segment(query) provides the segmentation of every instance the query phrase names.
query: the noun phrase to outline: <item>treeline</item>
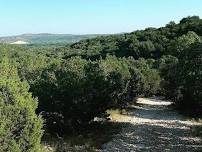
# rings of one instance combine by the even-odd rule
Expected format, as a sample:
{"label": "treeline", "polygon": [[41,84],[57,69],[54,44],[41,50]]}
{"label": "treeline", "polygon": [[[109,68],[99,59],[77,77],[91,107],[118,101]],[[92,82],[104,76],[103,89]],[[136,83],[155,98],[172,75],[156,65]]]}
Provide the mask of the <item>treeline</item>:
{"label": "treeline", "polygon": [[13,148],[17,151],[39,151],[39,145],[42,134],[42,123],[41,116],[44,120],[44,129],[49,132],[63,135],[78,129],[82,126],[88,125],[96,117],[105,117],[107,109],[116,107],[121,108],[134,101],[140,95],[146,96],[157,95],[163,95],[175,102],[177,106],[188,111],[193,111],[198,114],[202,114],[202,46],[201,42],[202,20],[198,17],[195,16],[182,19],[179,24],[171,22],[165,27],[157,29],[151,28],[126,34],[115,35],[86,40],[81,41],[72,45],[55,47],[53,46],[29,46],[0,45],[0,60],[1,62],[0,81],[0,148],[4,151],[12,151]]}
{"label": "treeline", "polygon": [[[141,57],[146,59],[150,58],[157,59],[161,58],[164,55],[171,55],[176,56],[178,47],[177,45],[185,45],[189,46],[190,44],[196,42],[202,34],[201,30],[202,22],[200,18],[196,16],[188,17],[181,20],[179,24],[171,22],[164,27],[156,29],[157,28],[148,28],[144,30],[123,34],[104,37],[98,37],[94,39],[90,39],[81,41],[77,43],[73,44],[69,47],[71,51],[67,51],[65,57],[67,58],[72,56],[76,56],[78,55],[84,58],[96,59],[100,57],[100,56],[104,57],[108,54],[117,56],[118,57],[127,57],[131,56],[136,59]],[[185,40],[185,42],[182,41]]]}

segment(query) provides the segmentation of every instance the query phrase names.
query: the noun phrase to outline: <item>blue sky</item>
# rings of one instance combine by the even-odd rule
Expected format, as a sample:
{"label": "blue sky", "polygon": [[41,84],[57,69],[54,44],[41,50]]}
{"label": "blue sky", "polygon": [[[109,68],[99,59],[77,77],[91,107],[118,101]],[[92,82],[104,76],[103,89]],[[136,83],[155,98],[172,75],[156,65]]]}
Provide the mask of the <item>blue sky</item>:
{"label": "blue sky", "polygon": [[143,29],[147,27],[158,27],[163,26],[171,20],[178,22],[180,19],[189,15],[199,15],[202,19],[202,0],[0,0],[0,36],[15,35],[25,33],[55,33],[78,34],[108,33],[130,32],[139,29]]}

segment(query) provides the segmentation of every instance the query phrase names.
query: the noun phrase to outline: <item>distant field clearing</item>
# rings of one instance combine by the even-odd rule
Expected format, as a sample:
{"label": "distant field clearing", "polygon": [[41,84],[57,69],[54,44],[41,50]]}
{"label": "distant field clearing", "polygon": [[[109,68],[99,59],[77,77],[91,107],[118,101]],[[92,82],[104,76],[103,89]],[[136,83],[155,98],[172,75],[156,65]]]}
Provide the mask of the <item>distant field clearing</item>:
{"label": "distant field clearing", "polygon": [[18,41],[14,42],[9,44],[30,44],[28,42],[22,41]]}

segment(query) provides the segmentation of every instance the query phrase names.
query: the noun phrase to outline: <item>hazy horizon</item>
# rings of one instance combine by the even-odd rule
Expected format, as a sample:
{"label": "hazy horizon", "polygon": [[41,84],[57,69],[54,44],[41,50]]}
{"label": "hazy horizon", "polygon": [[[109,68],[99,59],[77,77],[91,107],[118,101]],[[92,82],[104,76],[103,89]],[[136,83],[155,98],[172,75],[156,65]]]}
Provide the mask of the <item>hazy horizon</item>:
{"label": "hazy horizon", "polygon": [[[164,24],[154,27],[156,26],[141,27],[143,28],[135,29],[130,31],[126,31],[113,33],[80,33],[82,34],[76,33],[59,33],[43,32],[38,32],[40,33],[34,32],[21,33],[13,34],[5,35],[1,35],[1,34],[0,32],[0,37],[10,37],[23,35],[27,35],[31,34],[29,35],[45,34],[61,35],[79,35],[77,36],[82,35],[110,35],[117,34],[128,33],[133,32],[137,30],[145,30],[147,28],[159,28],[164,26],[170,22],[170,21],[174,21],[175,23],[179,23],[179,22],[182,18],[176,21],[177,20],[171,20],[167,22]],[[197,15],[188,15],[186,16],[182,17],[184,18],[190,16],[199,16]]]}
{"label": "hazy horizon", "polygon": [[84,0],[72,0],[68,1],[62,0],[56,2],[46,0],[42,1],[37,0],[33,1],[22,0],[14,1],[8,0],[0,3],[0,19],[1,28],[0,35],[2,37],[19,35],[29,33],[36,34],[40,33],[61,34],[86,35],[87,34],[110,34],[125,33],[144,29],[148,27],[155,27],[157,28],[165,25],[171,21],[179,22],[181,18],[195,15],[202,16],[202,1],[198,0],[183,0],[175,1],[177,0],[164,1],[160,0],[150,1],[144,0],[140,1],[128,0],[104,0],[100,1]]}
{"label": "hazy horizon", "polygon": [[[42,34],[40,35],[44,34],[45,36],[45,34],[56,35],[77,35],[79,36],[82,35],[80,36],[85,35],[111,35],[109,34],[104,34],[106,33],[101,34],[97,33],[99,34],[95,33],[89,34],[78,34],[64,33],[47,33],[43,32],[45,33],[21,33],[13,35],[7,35],[3,36],[5,35],[1,36],[0,34],[0,37],[11,37],[15,36],[28,35],[38,35]],[[114,34],[122,34],[123,32],[119,33],[111,33]]]}

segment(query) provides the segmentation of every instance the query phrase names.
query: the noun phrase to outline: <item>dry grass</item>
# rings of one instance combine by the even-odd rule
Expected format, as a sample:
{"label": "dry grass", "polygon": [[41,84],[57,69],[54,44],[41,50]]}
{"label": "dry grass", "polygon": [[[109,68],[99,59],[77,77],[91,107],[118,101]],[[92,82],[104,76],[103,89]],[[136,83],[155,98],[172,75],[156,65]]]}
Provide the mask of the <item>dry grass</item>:
{"label": "dry grass", "polygon": [[42,144],[40,152],[56,152],[56,149],[53,147],[46,145]]}
{"label": "dry grass", "polygon": [[107,110],[107,114],[111,115],[109,116],[111,120],[116,121],[116,120],[120,120],[120,119],[124,118],[124,116],[128,114],[127,110],[123,109],[122,110],[118,109],[110,109],[112,110]]}

